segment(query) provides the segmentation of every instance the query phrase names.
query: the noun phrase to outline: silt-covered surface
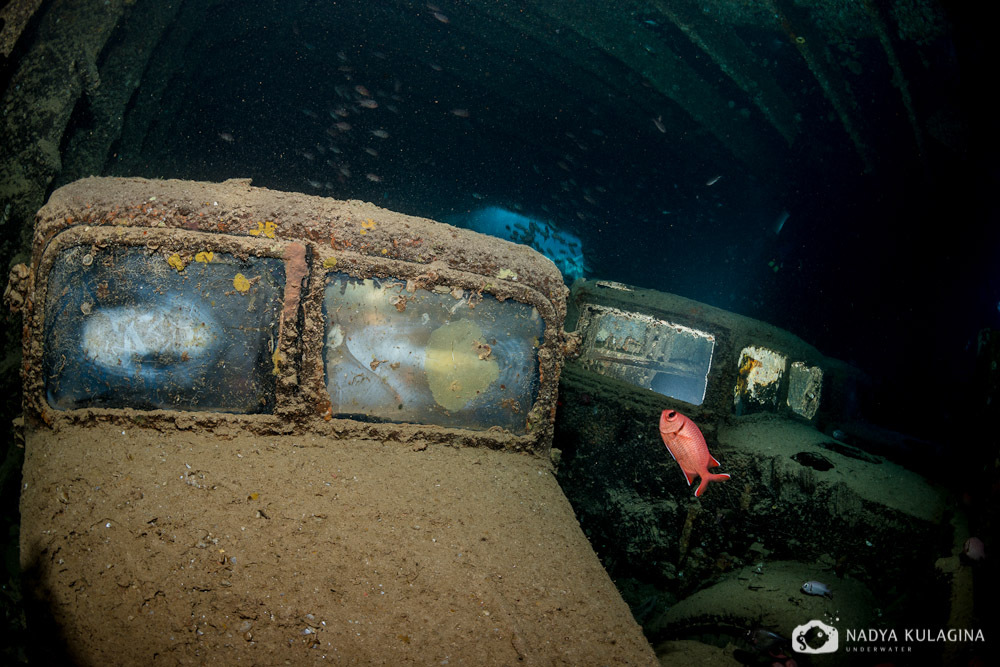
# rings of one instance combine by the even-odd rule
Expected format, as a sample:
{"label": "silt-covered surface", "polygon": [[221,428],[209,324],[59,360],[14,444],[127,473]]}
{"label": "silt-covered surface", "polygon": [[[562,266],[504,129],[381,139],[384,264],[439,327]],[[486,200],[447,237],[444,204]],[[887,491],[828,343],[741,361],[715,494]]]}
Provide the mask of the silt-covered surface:
{"label": "silt-covered surface", "polygon": [[586,540],[547,462],[535,456],[468,447],[434,446],[419,450],[395,443],[311,435],[262,438],[239,429],[153,428],[107,424],[85,428],[65,426],[28,432],[22,501],[21,565],[30,591],[39,596],[28,617],[33,624],[53,624],[52,643],[34,647],[38,657],[87,664],[187,664],[201,661],[258,664],[329,662],[336,664],[655,664],[652,650]]}

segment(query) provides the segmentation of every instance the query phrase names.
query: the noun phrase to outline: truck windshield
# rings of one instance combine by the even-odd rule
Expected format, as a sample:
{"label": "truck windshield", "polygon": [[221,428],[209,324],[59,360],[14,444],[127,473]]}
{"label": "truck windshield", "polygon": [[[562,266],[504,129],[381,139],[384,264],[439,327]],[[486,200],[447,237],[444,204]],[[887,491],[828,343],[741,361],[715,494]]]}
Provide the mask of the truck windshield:
{"label": "truck windshield", "polygon": [[324,303],[325,329],[324,359],[327,385],[335,415],[381,421],[410,422],[476,429],[498,426],[520,434],[526,432],[526,419],[539,387],[537,352],[545,325],[535,307],[462,289],[423,290],[398,279],[356,279],[342,273],[327,273]]}

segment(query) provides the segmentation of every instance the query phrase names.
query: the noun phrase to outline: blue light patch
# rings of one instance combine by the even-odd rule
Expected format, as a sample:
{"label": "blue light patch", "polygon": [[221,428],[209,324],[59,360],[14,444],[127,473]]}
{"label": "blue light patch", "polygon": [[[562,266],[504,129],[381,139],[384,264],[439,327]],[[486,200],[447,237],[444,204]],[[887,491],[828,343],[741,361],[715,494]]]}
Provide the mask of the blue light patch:
{"label": "blue light patch", "polygon": [[588,270],[581,240],[575,234],[558,228],[552,222],[528,217],[496,206],[490,206],[473,212],[456,223],[478,232],[529,246],[553,261],[568,282],[584,277]]}

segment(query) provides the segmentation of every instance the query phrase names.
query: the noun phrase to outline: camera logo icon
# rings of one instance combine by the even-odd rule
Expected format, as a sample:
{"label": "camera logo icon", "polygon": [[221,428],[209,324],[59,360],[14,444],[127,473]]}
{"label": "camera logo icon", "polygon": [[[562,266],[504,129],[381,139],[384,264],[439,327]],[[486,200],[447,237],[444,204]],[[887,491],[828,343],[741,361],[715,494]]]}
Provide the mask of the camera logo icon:
{"label": "camera logo icon", "polygon": [[805,624],[797,626],[792,633],[793,648],[797,653],[812,654],[818,654],[833,653],[839,649],[839,635],[837,629],[819,620],[811,620]]}

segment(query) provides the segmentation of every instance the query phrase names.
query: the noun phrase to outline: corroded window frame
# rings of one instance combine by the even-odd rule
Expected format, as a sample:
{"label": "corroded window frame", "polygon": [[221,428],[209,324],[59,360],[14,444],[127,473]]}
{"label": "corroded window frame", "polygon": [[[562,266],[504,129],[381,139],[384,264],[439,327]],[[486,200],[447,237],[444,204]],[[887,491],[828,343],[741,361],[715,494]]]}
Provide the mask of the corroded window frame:
{"label": "corroded window frame", "polygon": [[[763,322],[673,294],[606,281],[576,281],[570,294],[567,327],[586,349],[595,335],[585,329],[593,323],[592,312],[618,312],[639,322],[666,322],[670,325],[692,329],[711,337],[715,343],[702,404],[689,403],[682,398],[660,395],[641,383],[603,374],[608,384],[630,392],[639,400],[664,400],[696,418],[702,415],[739,415],[755,412],[774,414],[805,422],[852,417],[850,413],[830,397],[841,391],[854,391],[863,378],[860,371],[834,359],[827,358],[813,347],[789,332]],[[600,373],[599,365],[587,362],[596,355],[584,348],[579,357],[568,362],[565,372],[575,376],[579,373]],[[641,358],[641,349],[632,363],[641,369],[654,364]],[[757,372],[764,357],[774,360],[767,364],[767,373]],[[790,379],[794,370],[796,374],[795,383]]]}
{"label": "corroded window frame", "polygon": [[[529,248],[429,220],[394,213],[369,204],[252,188],[246,180],[209,183],[90,177],[56,190],[38,216],[25,310],[24,347],[25,416],[30,420],[50,424],[119,420],[156,425],[170,423],[178,427],[243,428],[262,433],[316,432],[336,437],[347,436],[454,443],[546,452],[550,445],[563,352],[566,286],[553,264]],[[82,244],[166,245],[192,256],[202,250],[279,258],[285,262],[286,282],[280,334],[276,343],[275,407],[271,414],[240,414],[121,408],[84,408],[60,411],[46,405],[44,380],[40,374],[48,273],[63,247]],[[492,295],[501,301],[511,299],[535,307],[545,326],[537,352],[540,391],[525,417],[526,433],[519,435],[497,428],[482,431],[417,424],[361,422],[332,416],[324,378],[322,354],[324,275],[331,268],[358,278],[393,278],[431,289],[439,285]]]}

